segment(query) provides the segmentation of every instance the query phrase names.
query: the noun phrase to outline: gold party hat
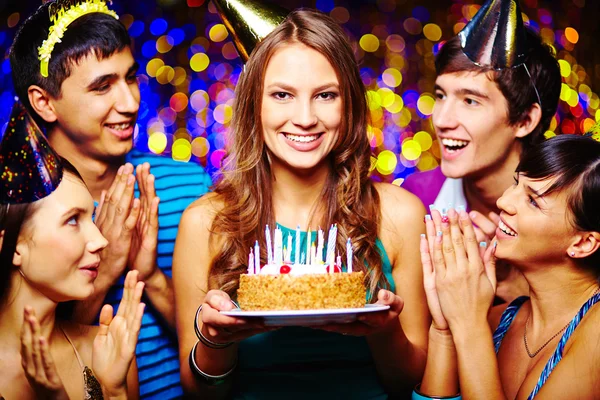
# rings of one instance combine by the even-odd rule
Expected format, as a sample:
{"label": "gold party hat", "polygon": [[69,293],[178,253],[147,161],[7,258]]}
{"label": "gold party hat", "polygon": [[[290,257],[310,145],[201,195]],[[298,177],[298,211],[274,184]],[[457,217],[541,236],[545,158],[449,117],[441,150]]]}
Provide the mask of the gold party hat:
{"label": "gold party hat", "polygon": [[478,11],[471,21],[467,24],[459,34],[460,41],[464,52],[471,61],[481,66],[489,66],[495,69],[501,69],[515,67],[524,63],[526,48],[526,35],[518,0],[488,0]]}
{"label": "gold party hat", "polygon": [[246,62],[255,46],[265,37],[277,27],[285,18],[288,13],[286,10],[274,5],[266,5],[254,0],[213,0],[220,16],[232,37],[240,56],[244,62]]}
{"label": "gold party hat", "polygon": [[598,123],[596,123],[589,131],[584,134],[584,136],[590,137],[595,140],[600,142],[600,122]]}

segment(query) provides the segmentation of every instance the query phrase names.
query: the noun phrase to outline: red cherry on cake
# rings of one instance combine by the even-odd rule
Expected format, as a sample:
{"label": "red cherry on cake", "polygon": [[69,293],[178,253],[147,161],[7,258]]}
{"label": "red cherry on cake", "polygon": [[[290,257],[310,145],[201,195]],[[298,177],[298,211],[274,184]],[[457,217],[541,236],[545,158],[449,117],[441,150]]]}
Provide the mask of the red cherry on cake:
{"label": "red cherry on cake", "polygon": [[291,267],[288,265],[285,264],[280,267],[280,274],[287,274],[291,271]]}

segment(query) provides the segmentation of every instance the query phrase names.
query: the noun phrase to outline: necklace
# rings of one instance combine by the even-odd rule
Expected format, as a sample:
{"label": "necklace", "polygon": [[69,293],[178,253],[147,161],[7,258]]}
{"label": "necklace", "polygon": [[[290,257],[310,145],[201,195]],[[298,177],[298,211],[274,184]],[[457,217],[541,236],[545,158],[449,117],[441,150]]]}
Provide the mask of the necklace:
{"label": "necklace", "polygon": [[[534,358],[538,354],[554,339],[561,333],[570,325],[571,321],[570,321],[562,328],[551,337],[540,347],[535,351],[533,353],[530,351],[527,339],[527,326],[530,320],[531,314],[530,312],[526,321],[524,332],[524,342],[525,348],[527,353],[530,358]],[[600,292],[600,286],[590,297],[590,298]]]}

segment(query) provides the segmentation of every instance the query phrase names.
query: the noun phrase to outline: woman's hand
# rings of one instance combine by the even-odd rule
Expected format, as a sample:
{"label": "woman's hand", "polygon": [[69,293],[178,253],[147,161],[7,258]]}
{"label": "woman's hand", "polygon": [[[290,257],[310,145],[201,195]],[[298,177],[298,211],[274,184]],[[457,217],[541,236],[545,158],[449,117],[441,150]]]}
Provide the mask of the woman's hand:
{"label": "woman's hand", "polygon": [[263,322],[259,321],[227,316],[220,313],[220,311],[230,311],[236,307],[231,300],[228,294],[223,291],[217,290],[210,290],[205,297],[200,315],[202,323],[202,333],[207,339],[216,343],[222,343],[237,342],[260,333],[277,329],[272,327],[265,327]]}
{"label": "woman's hand", "polygon": [[389,309],[371,313],[363,314],[358,317],[357,321],[348,323],[333,323],[320,326],[314,326],[313,328],[339,333],[346,335],[359,336],[366,336],[382,332],[388,329],[392,329],[399,324],[399,316],[404,306],[404,302],[401,297],[390,291],[382,289],[378,293],[376,305],[389,305]]}
{"label": "woman's hand", "polygon": [[422,234],[420,245],[421,259],[423,270],[423,282],[428,305],[432,318],[432,327],[437,330],[442,331],[449,330],[448,324],[442,312],[436,288],[436,273],[431,257],[436,236],[436,225],[440,226],[439,214],[435,214],[436,219],[435,221],[431,218],[426,218],[425,224],[427,235]]}
{"label": "woman's hand", "polygon": [[435,274],[435,286],[439,301],[440,307],[444,317],[452,331],[478,318],[486,320],[488,312],[493,300],[496,287],[495,262],[494,252],[496,246],[490,246],[485,253],[483,261],[480,252],[480,248],[472,222],[465,211],[458,213],[453,209],[449,209],[447,217],[440,218],[438,211],[432,211],[433,219],[441,218],[441,230],[437,231],[433,247],[433,262]]}
{"label": "woman's hand", "polygon": [[26,377],[30,385],[36,394],[36,398],[44,399],[63,400],[68,400],[68,396],[58,373],[50,352],[49,347],[48,340],[41,335],[40,326],[34,311],[30,306],[26,306],[24,310],[24,318],[21,333],[21,350],[22,366],[25,372]]}
{"label": "woman's hand", "polygon": [[115,395],[127,392],[127,374],[134,358],[137,341],[145,306],[141,301],[144,283],[137,280],[138,271],[130,271],[126,276],[122,298],[116,315],[113,318],[113,308],[109,305],[105,305],[102,309],[100,316],[100,326],[93,344],[92,367],[95,375],[108,395]]}

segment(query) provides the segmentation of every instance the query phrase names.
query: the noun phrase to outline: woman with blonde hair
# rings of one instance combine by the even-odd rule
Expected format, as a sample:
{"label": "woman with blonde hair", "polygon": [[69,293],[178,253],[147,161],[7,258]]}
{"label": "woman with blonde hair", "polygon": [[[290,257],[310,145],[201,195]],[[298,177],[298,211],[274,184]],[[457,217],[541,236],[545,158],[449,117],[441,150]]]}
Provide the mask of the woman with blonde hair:
{"label": "woman with blonde hair", "polygon": [[[354,56],[346,35],[333,19],[317,11],[299,10],[289,14],[285,20],[260,42],[251,54],[237,87],[229,150],[222,177],[212,193],[196,201],[184,213],[176,243],[173,272],[176,296],[178,332],[183,387],[188,391],[220,398],[231,395],[235,398],[339,398],[374,399],[387,398],[387,393],[400,393],[420,379],[425,362],[429,317],[423,289],[417,235],[424,230],[424,210],[417,198],[397,186],[372,182],[369,177],[371,149],[367,135],[368,116],[365,91]],[[285,237],[297,224],[304,232],[336,223],[339,231],[336,249],[344,255],[347,238],[352,238],[355,269],[365,271],[368,301],[391,306],[389,310],[366,315],[355,323],[328,325],[311,329],[301,327],[269,328],[260,323],[223,315],[218,312],[232,309],[241,274],[247,271],[248,249],[256,242],[265,243],[265,225],[280,227]]]}

